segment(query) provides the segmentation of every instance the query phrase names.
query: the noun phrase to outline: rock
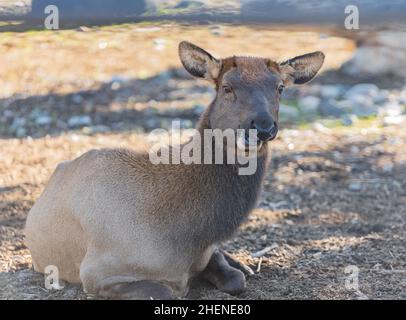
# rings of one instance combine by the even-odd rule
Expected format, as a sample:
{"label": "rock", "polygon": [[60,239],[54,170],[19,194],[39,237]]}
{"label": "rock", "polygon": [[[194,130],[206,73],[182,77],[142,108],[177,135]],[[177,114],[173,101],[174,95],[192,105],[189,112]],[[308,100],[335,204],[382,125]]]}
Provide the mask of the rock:
{"label": "rock", "polygon": [[168,97],[169,100],[184,100],[184,99],[192,94],[193,94],[192,89],[190,88],[179,88],[169,92]]}
{"label": "rock", "polygon": [[117,82],[121,84],[125,83],[128,79],[122,76],[118,75],[113,75],[110,80],[111,83]]}
{"label": "rock", "polygon": [[98,44],[98,48],[101,50],[103,50],[107,48],[109,44],[108,42],[104,41],[100,41]]}
{"label": "rock", "polygon": [[387,163],[383,165],[382,168],[383,172],[388,173],[392,172],[394,168],[394,165],[391,163]]}
{"label": "rock", "polygon": [[398,97],[398,103],[402,105],[405,105],[406,107],[406,89],[403,89],[400,93]]}
{"label": "rock", "polygon": [[389,100],[389,92],[386,90],[381,90],[374,96],[373,97],[373,102],[376,104],[383,104],[388,102]]}
{"label": "rock", "polygon": [[98,133],[107,132],[111,131],[110,127],[109,127],[105,125],[94,125],[96,126],[84,127],[87,128],[89,133],[91,134]]}
{"label": "rock", "polygon": [[224,35],[224,30],[219,26],[214,26],[210,28],[210,31],[213,35],[220,36]]}
{"label": "rock", "polygon": [[10,127],[13,131],[15,131],[20,128],[25,126],[26,122],[26,119],[21,117],[15,117]]}
{"label": "rock", "polygon": [[[301,96],[306,95],[318,95],[317,92],[317,88],[318,87],[314,88],[316,86],[311,86],[312,90],[309,89],[305,87],[296,87],[292,86],[294,87],[288,87],[283,91],[282,98],[285,100],[293,100],[297,99]],[[305,91],[305,93],[302,92]]]}
{"label": "rock", "polygon": [[82,32],[87,32],[91,31],[91,28],[84,26],[79,26],[79,27],[75,29],[75,31]]}
{"label": "rock", "polygon": [[373,107],[368,107],[361,105],[357,106],[355,106],[353,110],[353,114],[361,118],[367,118],[372,116],[376,116],[378,114],[378,110],[376,107],[372,106]]}
{"label": "rock", "polygon": [[353,105],[352,104],[352,108],[351,112],[359,117],[367,117],[374,116],[378,114],[378,106],[376,106],[373,102],[372,98],[371,98],[367,96],[357,95],[359,96],[354,96],[351,101]]}
{"label": "rock", "polygon": [[313,258],[318,259],[320,259],[322,255],[322,252],[317,252],[313,254]]}
{"label": "rock", "polygon": [[83,97],[79,94],[74,94],[72,97],[72,102],[76,104],[81,104],[83,101]]}
{"label": "rock", "polygon": [[352,111],[353,103],[349,100],[347,100],[343,99],[345,100],[340,100],[335,102],[336,106],[341,109],[347,113],[351,113]]}
{"label": "rock", "polygon": [[350,99],[348,100],[353,100],[354,97],[359,96],[367,96],[372,97],[377,96],[380,90],[375,84],[365,83],[361,83],[355,85],[348,90],[345,94],[345,98]]}
{"label": "rock", "polygon": [[200,116],[204,111],[205,110],[205,106],[198,104],[196,105],[194,105],[193,108],[193,112],[196,116]]}
{"label": "rock", "polygon": [[386,125],[398,125],[406,122],[406,115],[400,115],[396,116],[387,116],[383,118],[383,124]]}
{"label": "rock", "polygon": [[14,112],[11,110],[7,109],[3,111],[3,116],[6,118],[10,118],[14,117]]}
{"label": "rock", "polygon": [[145,124],[144,122],[144,126],[147,130],[151,130],[162,127],[161,126],[161,122],[155,117],[150,118],[146,119]]}
{"label": "rock", "polygon": [[48,125],[52,123],[52,118],[50,116],[46,115],[41,115],[36,118],[35,122],[37,126],[44,126]]}
{"label": "rock", "polygon": [[[299,89],[301,97],[302,96],[307,96],[312,95],[310,96],[315,96],[319,97],[321,94],[321,89],[322,85],[315,83],[313,84],[301,87],[295,88],[298,89]],[[284,91],[284,96],[285,94],[285,92],[296,87],[289,87]]]}
{"label": "rock", "polygon": [[355,155],[359,153],[360,151],[359,147],[358,147],[354,145],[353,144],[350,148],[350,150],[351,154]]}
{"label": "rock", "polygon": [[91,125],[91,119],[89,116],[85,115],[86,116],[72,116],[68,121],[68,126],[71,127],[76,127],[87,126]]}
{"label": "rock", "polygon": [[345,114],[341,116],[341,123],[345,126],[350,126],[354,124],[354,122],[358,121],[358,117],[355,115]]}
{"label": "rock", "polygon": [[395,102],[385,104],[381,109],[381,113],[384,115],[391,116],[397,116],[402,114],[404,110],[404,107],[401,105]]}
{"label": "rock", "polygon": [[157,38],[156,40],[155,38],[153,42],[155,50],[161,51],[165,49],[166,45],[166,41],[165,39]]}
{"label": "rock", "polygon": [[305,97],[300,99],[299,102],[299,106],[303,112],[308,113],[316,113],[321,100],[320,99],[320,98],[313,96],[307,96]]}
{"label": "rock", "polygon": [[293,122],[299,120],[300,116],[300,114],[298,110],[294,107],[288,105],[280,104],[279,113],[279,117],[280,117],[282,121],[286,121]]}
{"label": "rock", "polygon": [[322,98],[328,99],[332,98],[335,99],[339,96],[341,92],[341,88],[339,86],[335,85],[322,85],[320,89],[320,94]]}
{"label": "rock", "polygon": [[200,8],[204,6],[204,4],[202,1],[188,0],[182,0],[173,8],[178,9],[193,9]]}
{"label": "rock", "polygon": [[401,30],[391,30],[390,29],[377,32],[366,32],[358,38],[359,47],[357,49],[352,59],[345,63],[342,68],[343,73],[353,76],[358,77],[384,76],[388,75],[406,78],[406,68],[402,67],[406,65],[406,55],[404,54],[406,47],[406,42],[400,40],[405,38],[406,32]]}
{"label": "rock", "polygon": [[111,84],[111,88],[114,92],[115,91],[119,89],[120,89],[121,85],[121,83],[117,81],[113,81]]}
{"label": "rock", "polygon": [[158,85],[166,85],[169,80],[171,80],[173,74],[174,73],[169,70],[167,70],[160,73],[155,77],[154,77],[153,81]]}
{"label": "rock", "polygon": [[56,122],[56,127],[62,130],[66,130],[68,128],[67,124],[63,121],[59,119]]}
{"label": "rock", "polygon": [[22,127],[21,127],[17,128],[17,129],[15,133],[16,137],[21,138],[25,136],[26,136],[27,132],[26,128]]}
{"label": "rock", "polygon": [[317,131],[323,133],[327,134],[331,133],[331,129],[327,128],[326,126],[319,122],[315,122],[314,124],[313,122],[312,128]]}
{"label": "rock", "polygon": [[362,185],[358,182],[353,182],[349,184],[348,189],[352,191],[358,191],[362,189]]}
{"label": "rock", "polygon": [[346,111],[339,107],[339,105],[336,100],[332,99],[328,99],[330,100],[325,100],[321,102],[318,108],[319,112],[322,116],[331,117],[339,117],[346,113]]}
{"label": "rock", "polygon": [[[159,109],[155,107],[151,106],[147,107],[147,108],[143,110],[144,115],[147,117],[152,117],[157,115],[158,113],[159,115]],[[154,100],[147,102],[153,104],[152,101],[154,101]]]}
{"label": "rock", "polygon": [[183,129],[188,129],[193,128],[194,125],[192,121],[187,119],[182,119],[180,123],[180,128]]}

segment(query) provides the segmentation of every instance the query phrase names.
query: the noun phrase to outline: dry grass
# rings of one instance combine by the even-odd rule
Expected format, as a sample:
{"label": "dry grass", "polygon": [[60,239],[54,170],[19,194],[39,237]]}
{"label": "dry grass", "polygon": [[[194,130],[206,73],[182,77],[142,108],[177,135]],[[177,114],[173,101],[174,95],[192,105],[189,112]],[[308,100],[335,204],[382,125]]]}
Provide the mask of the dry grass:
{"label": "dry grass", "polygon": [[[0,82],[2,87],[0,99],[18,94],[35,95],[51,93],[65,93],[96,88],[101,82],[110,80],[114,74],[129,78],[145,78],[172,67],[179,67],[180,63],[177,54],[178,43],[183,40],[193,41],[220,57],[232,55],[250,55],[265,56],[280,60],[310,51],[323,50],[327,56],[324,69],[337,68],[352,55],[354,45],[352,41],[343,38],[331,37],[320,37],[319,32],[305,31],[287,31],[279,29],[239,26],[185,26],[174,24],[161,24],[157,26],[145,23],[141,24],[122,25],[107,27],[83,28],[84,31],[73,30],[53,31],[35,31],[23,33],[5,33],[0,38]],[[163,47],[155,44],[159,39],[165,40]],[[220,30],[220,35],[213,34],[213,30]]]}

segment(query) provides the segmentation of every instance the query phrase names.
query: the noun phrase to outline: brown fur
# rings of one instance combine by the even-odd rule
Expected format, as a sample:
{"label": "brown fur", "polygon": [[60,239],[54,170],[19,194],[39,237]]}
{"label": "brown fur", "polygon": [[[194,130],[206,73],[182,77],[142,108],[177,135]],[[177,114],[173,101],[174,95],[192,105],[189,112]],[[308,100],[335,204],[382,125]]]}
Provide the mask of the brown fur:
{"label": "brown fur", "polygon": [[[87,292],[115,298],[167,298],[171,296],[183,296],[187,293],[189,280],[203,272],[204,277],[223,290],[232,293],[239,293],[245,286],[244,275],[240,272],[247,270],[229,256],[216,249],[225,240],[231,237],[255,206],[266,171],[268,151],[265,143],[258,153],[256,173],[249,175],[238,175],[238,165],[184,164],[153,165],[149,160],[148,154],[122,149],[92,150],[76,159],[59,164],[43,193],[29,213],[26,226],[26,241],[32,255],[35,270],[43,272],[47,265],[57,265],[61,278],[71,282],[81,282]],[[233,57],[219,61],[192,44],[181,43],[180,54],[186,69],[198,76],[214,81],[218,90],[216,98],[204,113],[198,126],[199,133],[208,128],[246,128],[247,119],[261,111],[264,117],[277,118],[277,84],[281,77],[279,66],[267,59],[244,57]],[[237,81],[246,103],[237,107],[235,98],[221,93],[222,84],[227,81]]]}

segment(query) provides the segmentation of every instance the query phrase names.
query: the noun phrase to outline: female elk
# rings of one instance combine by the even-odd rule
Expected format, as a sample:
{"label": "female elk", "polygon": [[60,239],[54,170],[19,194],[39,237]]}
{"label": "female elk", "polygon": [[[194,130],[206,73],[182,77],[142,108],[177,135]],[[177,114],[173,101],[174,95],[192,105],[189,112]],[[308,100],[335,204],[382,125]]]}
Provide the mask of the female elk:
{"label": "female elk", "polygon": [[81,282],[87,292],[113,298],[158,299],[172,298],[186,295],[191,277],[202,276],[221,290],[235,295],[245,288],[245,273],[249,269],[218,248],[221,243],[232,236],[254,207],[265,175],[268,156],[267,145],[277,135],[279,99],[284,86],[305,83],[314,77],[322,65],[324,58],[323,52],[316,52],[297,57],[280,64],[264,58],[245,57],[215,58],[202,49],[188,42],[182,42],[179,46],[180,59],[188,72],[195,76],[212,81],[217,89],[216,97],[202,116],[197,129],[200,134],[206,129],[256,129],[256,140],[244,139],[242,148],[258,145],[256,171],[250,175],[238,175],[238,164],[151,164],[148,154],[122,149],[91,150],[77,159],[59,164],[43,193],[29,213],[26,226],[26,240],[32,255],[35,270],[43,272],[47,265],[57,265],[61,278],[71,282]]}

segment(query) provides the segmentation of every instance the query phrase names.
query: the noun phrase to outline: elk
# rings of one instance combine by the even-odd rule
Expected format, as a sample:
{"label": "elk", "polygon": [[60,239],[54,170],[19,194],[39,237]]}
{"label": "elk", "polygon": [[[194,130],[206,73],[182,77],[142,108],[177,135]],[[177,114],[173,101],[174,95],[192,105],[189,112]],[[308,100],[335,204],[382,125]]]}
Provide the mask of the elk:
{"label": "elk", "polygon": [[[147,152],[138,152],[125,149],[110,149],[92,150],[71,161],[67,161],[58,165],[41,196],[29,212],[26,224],[26,242],[32,256],[34,269],[43,273],[48,264],[57,266],[60,278],[72,283],[81,283],[86,292],[109,298],[126,299],[168,299],[186,296],[191,278],[202,277],[224,292],[236,295],[245,290],[245,276],[253,271],[220,248],[221,244],[233,235],[255,206],[267,168],[268,142],[277,137],[279,102],[284,86],[307,83],[316,75],[324,60],[323,52],[313,52],[279,63],[266,58],[234,56],[219,60],[196,45],[184,41],[179,44],[179,56],[184,67],[191,75],[211,81],[216,89],[216,96],[202,115],[197,127],[198,132],[208,129],[256,129],[257,169],[252,175],[238,175],[237,164],[151,164]],[[252,141],[245,138],[244,143],[249,147]]]}

